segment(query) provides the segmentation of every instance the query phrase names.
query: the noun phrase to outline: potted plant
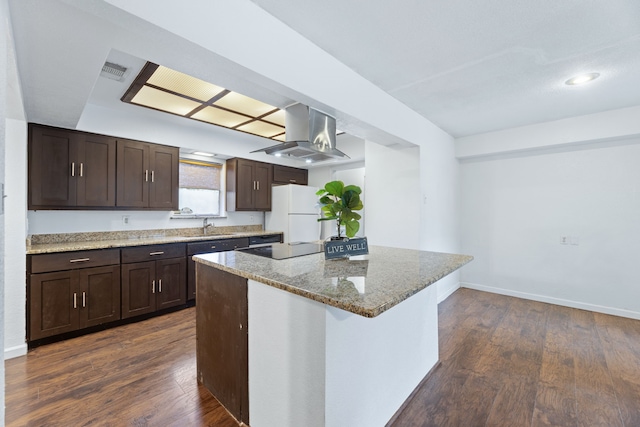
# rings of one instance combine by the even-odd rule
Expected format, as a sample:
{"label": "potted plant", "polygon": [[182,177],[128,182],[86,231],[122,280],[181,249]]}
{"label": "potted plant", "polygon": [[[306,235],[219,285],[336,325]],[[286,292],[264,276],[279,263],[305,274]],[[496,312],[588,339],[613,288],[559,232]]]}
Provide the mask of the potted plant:
{"label": "potted plant", "polygon": [[345,186],[342,181],[333,181],[328,183],[316,193],[320,198],[321,209],[324,214],[324,218],[319,218],[318,221],[324,221],[335,220],[337,223],[338,234],[337,239],[343,239],[341,228],[345,227],[346,236],[350,238],[355,236],[360,227],[360,223],[361,215],[354,211],[363,210],[363,204],[360,198],[361,190],[360,186],[350,185]]}

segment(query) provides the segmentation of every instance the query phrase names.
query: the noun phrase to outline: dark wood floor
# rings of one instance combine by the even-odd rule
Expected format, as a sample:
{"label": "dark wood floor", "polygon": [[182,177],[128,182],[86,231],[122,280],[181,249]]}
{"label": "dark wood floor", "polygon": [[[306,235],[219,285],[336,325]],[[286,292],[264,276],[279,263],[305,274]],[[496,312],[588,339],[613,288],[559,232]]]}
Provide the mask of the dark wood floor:
{"label": "dark wood floor", "polygon": [[439,305],[440,357],[441,363],[418,389],[392,426],[501,426],[516,427],[539,426],[571,426],[640,427],[640,321],[464,289],[460,289]]}
{"label": "dark wood floor", "polygon": [[[439,306],[441,363],[414,393],[391,426],[507,426],[511,427],[534,426],[640,426],[640,321],[626,319],[470,290],[460,289]],[[198,386],[195,375],[195,312],[192,308],[149,320],[37,348],[25,356],[6,361],[6,426],[236,426],[235,422],[205,389]]]}

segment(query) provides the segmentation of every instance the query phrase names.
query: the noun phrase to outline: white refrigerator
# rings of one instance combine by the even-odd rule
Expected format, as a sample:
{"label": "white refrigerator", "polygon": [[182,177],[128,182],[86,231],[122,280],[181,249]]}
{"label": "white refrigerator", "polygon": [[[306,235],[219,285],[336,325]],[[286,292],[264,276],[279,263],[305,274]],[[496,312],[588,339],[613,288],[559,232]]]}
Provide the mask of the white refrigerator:
{"label": "white refrigerator", "polygon": [[284,232],[284,243],[295,243],[316,241],[320,239],[320,222],[317,221],[320,215],[319,197],[315,194],[319,188],[293,184],[272,186],[272,211],[265,214],[265,226],[267,230]]}

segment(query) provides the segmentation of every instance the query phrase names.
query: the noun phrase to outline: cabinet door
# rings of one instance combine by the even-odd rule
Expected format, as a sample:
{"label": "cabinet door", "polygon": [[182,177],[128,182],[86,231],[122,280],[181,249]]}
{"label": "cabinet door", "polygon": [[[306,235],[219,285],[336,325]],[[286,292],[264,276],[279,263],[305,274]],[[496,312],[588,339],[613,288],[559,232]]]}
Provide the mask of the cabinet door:
{"label": "cabinet door", "polygon": [[175,210],[179,209],[178,198],[179,185],[178,181],[179,149],[175,147],[161,146],[150,144],[150,162],[149,166],[150,170],[149,195],[149,207],[154,208],[163,208],[171,210]]}
{"label": "cabinet door", "polygon": [[148,207],[149,203],[149,181],[150,177],[149,162],[149,145],[141,142],[125,140],[117,140],[117,170],[116,174],[117,188],[117,198],[116,205],[122,207]]}
{"label": "cabinet door", "polygon": [[116,142],[114,138],[99,135],[85,134],[78,134],[81,139],[78,145],[77,190],[77,206],[112,207],[116,204],[115,196],[116,192]]}
{"label": "cabinet door", "polygon": [[109,266],[85,269],[78,270],[79,275],[80,291],[78,304],[80,308],[80,312],[79,327],[81,328],[93,326],[121,319],[120,318],[121,307],[120,302],[120,266]]}
{"label": "cabinet door", "polygon": [[75,162],[77,145],[73,132],[60,129],[56,129],[31,125],[29,137],[29,194],[28,209],[34,209],[42,206],[55,207],[76,206],[76,183],[75,178],[78,166]]}
{"label": "cabinet door", "polygon": [[63,271],[50,273],[32,274],[30,278],[29,301],[29,340],[34,340],[59,334],[76,330],[79,324],[78,301],[78,271]]}
{"label": "cabinet door", "polygon": [[121,297],[122,301],[121,315],[123,319],[152,312],[156,310],[155,297],[155,261],[128,264],[121,265],[122,287],[122,293]]}
{"label": "cabinet door", "polygon": [[308,170],[304,169],[290,167],[278,165],[273,165],[273,183],[282,184],[289,184],[289,183],[301,185],[308,185]]}
{"label": "cabinet door", "polygon": [[254,176],[256,183],[256,189],[254,192],[254,208],[257,210],[271,210],[271,198],[272,164],[256,163],[254,169]]}
{"label": "cabinet door", "polygon": [[237,161],[236,180],[236,210],[252,210],[254,207],[254,195],[256,184],[254,177],[254,162],[240,159]]}
{"label": "cabinet door", "polygon": [[169,259],[156,261],[156,275],[157,279],[156,294],[156,306],[158,310],[186,303],[186,258],[180,258],[178,259]]}

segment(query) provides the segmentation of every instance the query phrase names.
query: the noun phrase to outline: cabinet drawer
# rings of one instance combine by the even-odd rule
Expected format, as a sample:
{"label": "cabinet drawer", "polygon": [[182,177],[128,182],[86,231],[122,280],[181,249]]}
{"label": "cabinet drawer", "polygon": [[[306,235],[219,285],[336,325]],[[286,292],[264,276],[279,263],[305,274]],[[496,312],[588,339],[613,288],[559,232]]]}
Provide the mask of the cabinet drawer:
{"label": "cabinet drawer", "polygon": [[111,265],[116,265],[120,263],[120,249],[104,249],[102,250],[97,250],[70,252],[47,254],[31,255],[31,273],[39,273],[66,270],[89,267],[93,267]]}
{"label": "cabinet drawer", "polygon": [[274,243],[282,243],[282,234],[274,234],[272,235],[253,236],[249,238],[249,245],[253,246],[258,245]]}
{"label": "cabinet drawer", "polygon": [[187,250],[189,256],[203,253],[227,251],[239,248],[245,248],[249,246],[249,238],[243,238],[223,239],[194,243],[189,243]]}
{"label": "cabinet drawer", "polygon": [[186,256],[186,246],[183,242],[179,244],[167,244],[146,246],[127,248],[122,248],[122,263],[128,263],[141,262],[162,259],[177,258]]}

